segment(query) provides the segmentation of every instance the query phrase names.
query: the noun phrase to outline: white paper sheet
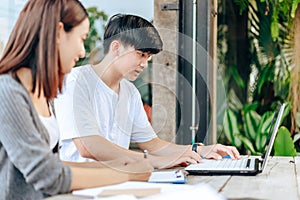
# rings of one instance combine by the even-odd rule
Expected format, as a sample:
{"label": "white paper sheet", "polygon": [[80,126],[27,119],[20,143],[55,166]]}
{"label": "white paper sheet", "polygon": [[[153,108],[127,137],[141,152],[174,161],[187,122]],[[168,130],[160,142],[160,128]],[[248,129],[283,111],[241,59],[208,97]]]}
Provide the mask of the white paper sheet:
{"label": "white paper sheet", "polygon": [[109,186],[95,188],[80,190],[73,191],[73,195],[77,195],[91,198],[100,199],[104,199],[104,198],[108,200],[108,197],[98,197],[96,196],[104,190],[111,189],[131,189],[154,188],[160,188],[162,193],[142,198],[137,198],[131,195],[121,195],[109,197],[109,200],[136,200],[134,199],[141,200],[163,200],[170,199],[174,200],[181,199],[179,200],[188,199],[198,199],[221,200],[225,199],[220,195],[213,189],[209,186],[205,184],[190,185],[182,184],[155,183],[139,182],[127,182],[123,183]]}
{"label": "white paper sheet", "polygon": [[191,185],[179,184],[174,184],[158,183],[154,183],[140,182],[128,181],[130,182],[126,182],[119,184],[109,186],[93,188],[80,190],[76,190],[71,193],[74,195],[88,197],[95,197],[99,194],[104,190],[109,189],[133,189],[152,188],[161,188],[161,192],[176,191],[176,190],[187,189],[192,187]]}

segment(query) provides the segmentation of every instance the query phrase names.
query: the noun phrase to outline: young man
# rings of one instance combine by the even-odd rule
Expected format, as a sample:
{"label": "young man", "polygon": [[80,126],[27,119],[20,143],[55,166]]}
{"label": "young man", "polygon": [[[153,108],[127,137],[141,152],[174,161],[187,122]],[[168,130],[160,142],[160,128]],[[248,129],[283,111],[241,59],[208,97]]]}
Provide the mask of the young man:
{"label": "young man", "polygon": [[85,161],[90,159],[97,160],[110,160],[125,156],[138,160],[144,158],[143,154],[128,149],[131,141],[136,142],[141,150],[147,150],[149,154],[147,158],[155,168],[168,168],[184,162],[191,163],[201,162],[201,156],[208,158],[220,159],[225,155],[229,155],[234,159],[239,158],[239,154],[235,147],[225,146],[219,144],[207,146],[194,146],[194,152],[191,145],[176,145],[158,138],[150,124],[145,113],[140,95],[138,91],[133,84],[129,82],[135,80],[148,64],[148,60],[150,56],[161,51],[163,44],[158,32],[152,24],[146,20],[138,16],[118,14],[112,17],[107,24],[104,36],[104,52],[105,56],[101,62],[95,65],[87,65],[75,68],[67,78],[66,83],[66,87],[62,94],[55,101],[55,105],[56,115],[60,126],[61,138],[61,157],[63,160],[76,161]]}

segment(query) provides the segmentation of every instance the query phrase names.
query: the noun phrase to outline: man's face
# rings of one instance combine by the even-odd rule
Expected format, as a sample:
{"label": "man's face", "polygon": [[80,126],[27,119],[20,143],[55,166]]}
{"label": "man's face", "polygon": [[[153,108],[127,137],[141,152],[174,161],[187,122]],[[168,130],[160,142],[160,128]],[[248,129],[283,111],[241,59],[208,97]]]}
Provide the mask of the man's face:
{"label": "man's face", "polygon": [[137,79],[137,78],[144,69],[148,67],[148,62],[151,57],[152,54],[144,52],[139,50],[135,50],[135,48],[131,46],[123,48],[120,52],[120,54],[118,62],[120,64],[119,68],[124,77],[131,81],[133,81]]}

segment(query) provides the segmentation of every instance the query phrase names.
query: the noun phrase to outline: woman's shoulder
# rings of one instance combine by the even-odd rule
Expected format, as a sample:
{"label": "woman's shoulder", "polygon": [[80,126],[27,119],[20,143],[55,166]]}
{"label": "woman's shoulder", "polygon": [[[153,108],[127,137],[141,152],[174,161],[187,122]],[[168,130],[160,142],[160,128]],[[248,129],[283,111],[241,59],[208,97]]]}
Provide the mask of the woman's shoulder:
{"label": "woman's shoulder", "polygon": [[1,76],[0,74],[0,91],[4,92],[9,91],[13,92],[12,91],[12,90],[15,91],[23,91],[25,90],[23,86],[18,82],[14,79],[13,79],[11,75],[6,74],[2,74]]}
{"label": "woman's shoulder", "polygon": [[25,88],[18,82],[9,75],[7,74],[3,75],[0,75],[0,93],[1,93],[0,97],[0,101],[4,101],[15,102],[20,101],[21,97],[23,99],[28,99],[30,98]]}

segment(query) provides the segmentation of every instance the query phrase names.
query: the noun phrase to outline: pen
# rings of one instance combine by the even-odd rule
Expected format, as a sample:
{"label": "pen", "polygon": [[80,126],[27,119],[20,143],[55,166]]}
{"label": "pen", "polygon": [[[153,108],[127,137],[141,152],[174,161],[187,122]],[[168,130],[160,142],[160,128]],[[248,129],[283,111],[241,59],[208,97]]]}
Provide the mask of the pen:
{"label": "pen", "polygon": [[148,151],[146,150],[144,150],[144,158],[147,159],[148,155]]}

